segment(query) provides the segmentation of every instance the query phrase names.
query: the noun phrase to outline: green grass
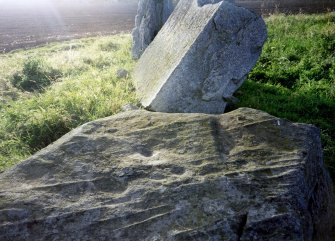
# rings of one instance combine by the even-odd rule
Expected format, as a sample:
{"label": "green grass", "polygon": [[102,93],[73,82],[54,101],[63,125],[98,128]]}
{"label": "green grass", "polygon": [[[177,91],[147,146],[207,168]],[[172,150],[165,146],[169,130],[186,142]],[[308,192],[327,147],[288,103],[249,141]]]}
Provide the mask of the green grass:
{"label": "green grass", "polygon": [[41,59],[32,58],[25,61],[23,65],[22,71],[13,74],[10,80],[13,86],[24,91],[34,92],[35,91],[41,91],[61,77],[62,75],[61,71],[51,68],[44,63],[46,62]]}
{"label": "green grass", "polygon": [[[4,170],[54,141],[75,127],[89,121],[117,113],[124,104],[131,103],[137,104],[131,78],[117,79],[116,74],[118,69],[127,69],[131,74],[134,64],[129,53],[131,42],[129,35],[117,35],[119,36],[101,37],[78,40],[62,43],[58,43],[39,48],[0,55],[0,89],[1,93],[0,106],[0,171]],[[14,85],[18,75],[21,85]]]}
{"label": "green grass", "polygon": [[[4,170],[52,142],[70,130],[85,122],[117,113],[122,105],[129,103],[137,104],[131,79],[131,74],[134,64],[130,56],[131,35],[118,35],[120,36],[99,37],[54,44],[39,48],[0,55],[0,171]],[[248,79],[236,95],[241,100],[234,108],[245,106],[263,110],[273,115],[294,121],[314,124],[321,128],[326,163],[335,178],[335,27],[335,13],[317,15],[274,15],[266,18],[269,31],[269,37],[257,66],[250,74]],[[115,73],[120,67],[130,71],[130,78],[117,79]],[[23,86],[15,83],[19,75],[18,83],[24,82]],[[24,88],[26,83],[29,88]]]}

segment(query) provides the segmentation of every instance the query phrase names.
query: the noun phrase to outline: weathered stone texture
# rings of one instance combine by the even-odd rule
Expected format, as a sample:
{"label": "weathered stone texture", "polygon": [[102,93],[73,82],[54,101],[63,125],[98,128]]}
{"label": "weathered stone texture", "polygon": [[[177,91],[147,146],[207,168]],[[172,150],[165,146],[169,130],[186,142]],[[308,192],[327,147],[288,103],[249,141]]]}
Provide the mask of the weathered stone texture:
{"label": "weathered stone texture", "polygon": [[[153,40],[173,11],[179,2],[179,0],[138,0],[138,9],[137,14],[135,20],[135,27],[132,33],[133,38],[132,55],[134,59],[139,59],[140,57]],[[234,3],[234,0],[198,0],[199,5],[203,5],[209,3],[215,3],[223,1]]]}
{"label": "weathered stone texture", "polygon": [[258,59],[267,36],[265,23],[261,17],[245,9],[226,2],[221,2],[214,4],[200,4],[195,0],[182,0],[154,40],[144,53],[139,61],[134,74],[136,88],[142,104],[149,109],[162,112],[188,112],[223,113],[226,106],[225,99],[229,99],[245,80],[247,74],[253,67]]}
{"label": "weathered stone texture", "polygon": [[135,19],[135,27],[132,34],[133,40],[132,55],[134,59],[138,59],[149,45],[155,37],[166,21],[171,14],[178,2],[179,1],[173,0],[139,0],[138,5],[138,10],[137,15]]}
{"label": "weathered stone texture", "polygon": [[11,170],[0,175],[0,241],[13,240],[120,240],[124,241],[143,240],[276,240],[298,241],[327,240],[321,234],[327,234],[334,221],[332,187],[329,177],[324,168],[318,129],[310,125],[294,124],[255,110],[243,108],[223,115],[153,113],[145,111],[132,111],[86,124],[68,134],[53,144]]}

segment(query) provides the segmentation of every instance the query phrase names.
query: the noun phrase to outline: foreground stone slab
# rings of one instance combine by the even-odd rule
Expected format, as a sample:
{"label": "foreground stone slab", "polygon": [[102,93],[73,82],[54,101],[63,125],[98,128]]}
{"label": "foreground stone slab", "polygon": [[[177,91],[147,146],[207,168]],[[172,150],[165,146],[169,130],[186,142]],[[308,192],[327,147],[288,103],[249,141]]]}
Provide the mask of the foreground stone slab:
{"label": "foreground stone slab", "polygon": [[168,20],[151,44],[142,55],[136,68],[134,76],[137,92],[143,106],[151,110],[162,112],[190,112],[213,113],[224,113],[226,102],[241,85],[249,72],[254,66],[260,55],[266,36],[266,27],[262,18],[248,10],[223,1],[215,4],[206,4],[196,0],[181,0]]}
{"label": "foreground stone slab", "polygon": [[320,235],[328,234],[333,222],[333,199],[330,179],[324,168],[318,129],[310,125],[294,124],[255,110],[244,108],[219,116],[200,114],[168,114],[143,111],[131,111],[83,125],[11,170],[0,175],[0,240],[138,240],[300,240],[325,239]]}

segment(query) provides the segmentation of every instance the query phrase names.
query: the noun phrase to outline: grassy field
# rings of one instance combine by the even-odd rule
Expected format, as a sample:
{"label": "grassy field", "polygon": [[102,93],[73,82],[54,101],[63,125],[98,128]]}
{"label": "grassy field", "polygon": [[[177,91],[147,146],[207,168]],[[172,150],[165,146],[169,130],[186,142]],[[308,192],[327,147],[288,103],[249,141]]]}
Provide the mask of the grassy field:
{"label": "grassy field", "polygon": [[[131,80],[131,72],[135,63],[130,58],[131,35],[119,35],[115,36],[92,38],[54,44],[26,51],[19,51],[0,55],[0,89],[1,93],[0,108],[0,170],[4,170],[49,144],[73,128],[85,122],[117,113],[123,104],[130,103],[138,104]],[[236,95],[241,101],[230,109],[245,106],[263,110],[276,116],[286,118],[293,121],[314,124],[321,128],[326,163],[335,178],[335,32],[335,12],[321,15],[273,15],[266,18],[269,31],[269,38],[259,62],[245,83]],[[127,78],[116,78],[117,69],[127,69],[130,74]]]}
{"label": "grassy field", "polygon": [[0,55],[0,88],[1,92],[0,113],[0,170],[4,170],[54,141],[75,127],[91,120],[115,114],[127,103],[137,103],[130,76],[118,79],[115,74],[119,69],[132,70],[135,63],[131,60],[129,49],[131,45],[130,35],[118,35],[116,36],[92,38],[54,44],[39,48]]}

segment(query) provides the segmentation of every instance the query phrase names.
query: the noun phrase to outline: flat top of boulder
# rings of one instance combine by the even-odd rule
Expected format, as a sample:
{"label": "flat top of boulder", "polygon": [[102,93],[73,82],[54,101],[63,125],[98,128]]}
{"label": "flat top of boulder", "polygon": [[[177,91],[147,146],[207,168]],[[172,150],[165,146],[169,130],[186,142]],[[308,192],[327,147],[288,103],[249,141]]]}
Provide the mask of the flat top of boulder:
{"label": "flat top of boulder", "polygon": [[252,109],[243,108],[223,115],[154,113],[140,110],[127,112],[86,124],[74,130],[56,142],[7,172],[0,174],[0,240],[206,240],[255,240],[309,240],[330,228],[331,186],[329,178],[323,167],[321,148],[318,129],[309,125],[295,124]]}

